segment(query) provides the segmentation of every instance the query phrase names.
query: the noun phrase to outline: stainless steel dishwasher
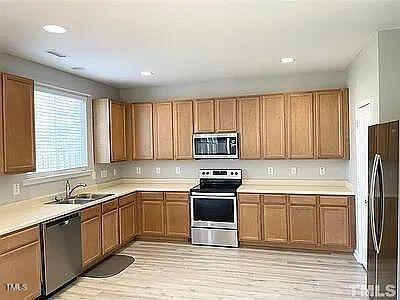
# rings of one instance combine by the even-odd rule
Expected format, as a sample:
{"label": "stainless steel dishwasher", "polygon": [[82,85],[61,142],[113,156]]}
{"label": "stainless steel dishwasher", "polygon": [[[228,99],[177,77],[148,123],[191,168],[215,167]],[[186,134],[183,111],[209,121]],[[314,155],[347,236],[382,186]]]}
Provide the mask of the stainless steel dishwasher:
{"label": "stainless steel dishwasher", "polygon": [[75,213],[41,224],[42,254],[42,296],[47,296],[78,276],[82,270],[81,234],[81,218],[79,213]]}

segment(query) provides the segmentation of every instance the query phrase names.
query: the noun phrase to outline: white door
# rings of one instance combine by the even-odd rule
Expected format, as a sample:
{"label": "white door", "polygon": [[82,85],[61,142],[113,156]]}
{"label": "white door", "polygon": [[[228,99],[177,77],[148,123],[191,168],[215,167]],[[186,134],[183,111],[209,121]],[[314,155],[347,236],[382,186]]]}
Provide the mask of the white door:
{"label": "white door", "polygon": [[356,177],[357,187],[356,204],[357,236],[357,246],[358,258],[366,270],[367,266],[368,229],[368,201],[367,203],[368,195],[368,126],[372,125],[372,103],[367,102],[356,108],[356,170],[357,168]]}

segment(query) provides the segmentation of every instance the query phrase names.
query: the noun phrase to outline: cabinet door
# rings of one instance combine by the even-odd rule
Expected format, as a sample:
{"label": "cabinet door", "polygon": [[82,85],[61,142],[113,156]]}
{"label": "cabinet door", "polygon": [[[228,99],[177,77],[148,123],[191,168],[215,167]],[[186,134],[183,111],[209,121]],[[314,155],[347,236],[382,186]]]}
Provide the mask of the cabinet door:
{"label": "cabinet door", "polygon": [[237,103],[236,98],[232,98],[228,99],[215,99],[215,132],[235,132],[237,129]]}
{"label": "cabinet door", "polygon": [[315,93],[315,126],[316,154],[317,158],[344,158],[345,154],[345,147],[346,141],[345,136],[347,117],[345,110],[347,110],[347,103],[344,99],[342,90],[332,90],[330,91],[320,91]]}
{"label": "cabinet door", "polygon": [[103,254],[109,253],[116,249],[119,245],[119,231],[118,208],[102,215],[102,246]]}
{"label": "cabinet door", "polygon": [[[39,241],[34,242],[0,255],[0,276],[1,282],[0,295],[0,299],[14,300],[27,299],[35,299],[41,294],[41,254]],[[14,284],[26,284],[26,290],[19,290],[17,291],[13,290],[7,291],[5,284],[7,283]]]}
{"label": "cabinet door", "polygon": [[152,116],[152,103],[139,103],[137,104],[132,104],[131,108],[132,110],[132,127],[133,159],[140,160],[153,159],[153,125]]}
{"label": "cabinet door", "polygon": [[173,143],[173,128],[172,130],[173,121],[172,102],[161,102],[159,103],[154,103],[153,107],[154,115],[153,113],[154,131],[154,158],[161,160],[171,160],[174,158]]}
{"label": "cabinet door", "polygon": [[317,242],[317,211],[316,206],[289,205],[289,239],[290,243],[294,244],[298,244],[308,246],[316,246]]}
{"label": "cabinet door", "polygon": [[142,234],[149,236],[164,236],[164,217],[163,200],[142,200],[142,216],[141,214],[142,221]]}
{"label": "cabinet door", "polygon": [[187,238],[189,237],[189,206],[188,201],[166,201],[166,236],[170,237]]}
{"label": "cabinet door", "polygon": [[239,240],[252,242],[261,240],[261,208],[260,199],[259,195],[253,194],[240,194],[239,207]]}
{"label": "cabinet door", "polygon": [[174,101],[174,116],[173,120],[174,138],[174,159],[193,159],[193,148],[192,144],[193,126],[193,106],[192,101]]}
{"label": "cabinet door", "polygon": [[110,101],[110,133],[111,155],[111,162],[115,162],[122,161],[126,160],[127,156],[126,149],[126,111],[125,107],[126,107],[124,103],[115,101]]}
{"label": "cabinet door", "polygon": [[313,94],[311,93],[288,94],[288,154],[289,158],[301,159],[314,158],[314,128],[313,105]]}
{"label": "cabinet door", "polygon": [[287,123],[286,120],[286,101],[284,95],[280,94],[281,95],[273,95],[263,96],[261,101],[262,103],[262,146],[263,158],[268,159],[281,159],[286,158]]}
{"label": "cabinet door", "polygon": [[214,100],[209,99],[205,100],[194,100],[194,133],[211,133],[215,131],[214,120]]}
{"label": "cabinet door", "polygon": [[241,159],[261,159],[261,139],[260,116],[260,99],[257,97],[251,97],[249,98],[240,98],[238,101],[238,126],[240,135],[240,139]]}
{"label": "cabinet door", "polygon": [[336,248],[351,248],[351,224],[349,219],[350,211],[348,204],[348,197],[332,196],[320,196],[320,226],[321,246],[335,249]]}
{"label": "cabinet door", "polygon": [[135,209],[134,202],[130,204],[119,208],[119,216],[120,240],[121,244],[124,244],[130,241],[135,235]]}
{"label": "cabinet door", "polygon": [[263,208],[263,240],[267,242],[274,243],[287,243],[288,241],[287,211],[287,207],[286,200],[284,195],[275,195],[271,196],[267,195],[264,195]]}
{"label": "cabinet door", "polygon": [[32,80],[7,74],[3,74],[3,102],[2,107],[3,113],[4,155],[4,174],[10,174],[31,172],[35,170],[35,148],[34,125],[34,99],[33,94],[34,88]]}
{"label": "cabinet door", "polygon": [[100,258],[102,254],[102,250],[101,246],[102,244],[101,227],[101,217],[96,217],[85,221],[81,223],[82,238],[82,264],[84,268],[95,262]]}

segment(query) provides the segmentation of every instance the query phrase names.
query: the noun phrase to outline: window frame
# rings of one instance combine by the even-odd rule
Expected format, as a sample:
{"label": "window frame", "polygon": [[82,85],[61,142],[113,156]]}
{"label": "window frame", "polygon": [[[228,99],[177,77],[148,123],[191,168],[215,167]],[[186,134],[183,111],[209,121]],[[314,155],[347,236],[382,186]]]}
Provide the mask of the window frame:
{"label": "window frame", "polygon": [[[90,95],[74,91],[45,84],[35,83],[35,90],[49,91],[49,92],[53,91],[58,94],[73,95],[86,98],[86,136],[87,166],[47,172],[33,172],[27,173],[23,182],[23,186],[29,186],[39,184],[64,180],[74,178],[85,177],[90,176],[94,171],[93,154],[92,147],[93,149],[92,130],[92,98]],[[35,128],[35,134],[36,132],[36,126]]]}

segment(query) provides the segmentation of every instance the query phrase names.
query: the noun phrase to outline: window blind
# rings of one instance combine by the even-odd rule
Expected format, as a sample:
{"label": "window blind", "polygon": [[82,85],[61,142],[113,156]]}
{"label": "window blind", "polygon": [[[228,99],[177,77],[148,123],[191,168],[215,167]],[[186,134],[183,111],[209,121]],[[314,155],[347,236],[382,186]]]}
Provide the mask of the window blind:
{"label": "window blind", "polygon": [[39,173],[60,171],[79,168],[88,168],[87,133],[87,113],[86,108],[87,98],[79,95],[71,94],[53,89],[39,87],[35,89],[34,99],[35,107],[35,128],[36,150],[36,172]]}

